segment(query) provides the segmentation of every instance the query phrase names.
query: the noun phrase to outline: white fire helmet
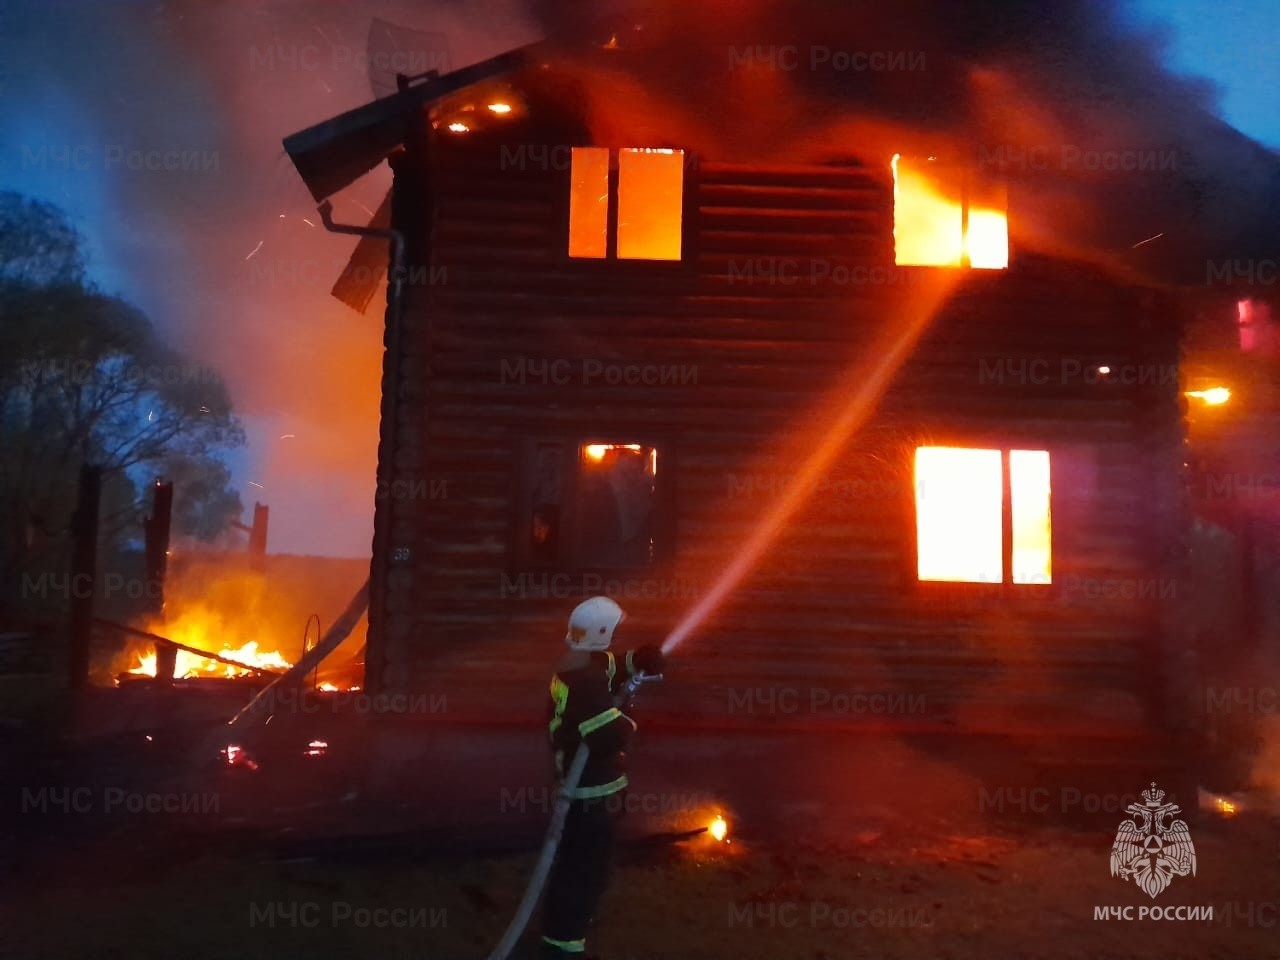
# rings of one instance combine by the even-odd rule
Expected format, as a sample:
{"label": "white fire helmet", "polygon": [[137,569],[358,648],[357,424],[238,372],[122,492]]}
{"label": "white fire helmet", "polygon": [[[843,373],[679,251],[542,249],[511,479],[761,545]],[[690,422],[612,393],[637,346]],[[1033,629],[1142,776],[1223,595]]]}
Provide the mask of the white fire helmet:
{"label": "white fire helmet", "polygon": [[625,613],[616,602],[606,596],[595,596],[584,601],[574,609],[570,616],[565,640],[569,647],[576,650],[602,651],[609,649],[615,629],[625,617]]}

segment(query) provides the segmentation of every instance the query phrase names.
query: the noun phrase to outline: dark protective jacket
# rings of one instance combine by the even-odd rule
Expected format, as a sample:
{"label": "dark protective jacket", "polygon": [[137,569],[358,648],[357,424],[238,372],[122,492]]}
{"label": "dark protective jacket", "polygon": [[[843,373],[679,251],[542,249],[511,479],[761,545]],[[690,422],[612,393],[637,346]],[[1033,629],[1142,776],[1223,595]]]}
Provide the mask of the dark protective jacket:
{"label": "dark protective jacket", "polygon": [[560,670],[551,678],[548,729],[557,776],[563,778],[572,762],[579,743],[585,741],[591,753],[573,797],[577,799],[589,799],[611,795],[627,787],[625,749],[637,725],[614,703],[622,686],[637,670],[634,663],[634,651],[629,651],[620,662],[611,651],[592,651],[587,665],[570,670]]}

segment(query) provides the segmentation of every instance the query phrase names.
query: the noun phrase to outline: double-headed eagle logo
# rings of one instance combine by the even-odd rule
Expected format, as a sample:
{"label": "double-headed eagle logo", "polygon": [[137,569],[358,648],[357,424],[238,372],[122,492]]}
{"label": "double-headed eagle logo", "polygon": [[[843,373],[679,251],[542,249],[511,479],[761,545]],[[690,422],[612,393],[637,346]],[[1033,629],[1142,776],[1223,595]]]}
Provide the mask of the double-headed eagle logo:
{"label": "double-headed eagle logo", "polygon": [[1153,781],[1148,789],[1141,793],[1146,804],[1131,803],[1125,810],[1136,819],[1125,820],[1119,825],[1110,855],[1110,875],[1132,880],[1153,899],[1169,886],[1174,876],[1196,875],[1196,854],[1185,820],[1177,819],[1166,824],[1166,819],[1182,811],[1175,803],[1163,803],[1164,793]]}

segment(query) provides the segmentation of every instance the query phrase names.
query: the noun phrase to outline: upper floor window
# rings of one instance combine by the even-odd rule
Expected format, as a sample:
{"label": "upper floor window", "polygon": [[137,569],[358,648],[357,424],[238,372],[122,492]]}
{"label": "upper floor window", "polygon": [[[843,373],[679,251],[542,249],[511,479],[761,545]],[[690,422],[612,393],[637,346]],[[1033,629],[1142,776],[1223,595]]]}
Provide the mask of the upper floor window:
{"label": "upper floor window", "polygon": [[894,224],[895,264],[902,265],[964,267],[999,269],[1008,266],[1007,195],[1003,184],[981,183],[953,169],[941,167],[931,160],[918,161],[895,155],[891,163],[894,177]]}
{"label": "upper floor window", "polygon": [[[680,260],[681,254],[683,195],[684,150],[627,147],[618,151],[616,188],[611,189],[611,150],[598,147],[574,147],[571,152],[568,253],[571,257],[603,259],[612,255],[619,259],[656,260]],[[614,225],[614,236],[610,236],[611,218]]]}

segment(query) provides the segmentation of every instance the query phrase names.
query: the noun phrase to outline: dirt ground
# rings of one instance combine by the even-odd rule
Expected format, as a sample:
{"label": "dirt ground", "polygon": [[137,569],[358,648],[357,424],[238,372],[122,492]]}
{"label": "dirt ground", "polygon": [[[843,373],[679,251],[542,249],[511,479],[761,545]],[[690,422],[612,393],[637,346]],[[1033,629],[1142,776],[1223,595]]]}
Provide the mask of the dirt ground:
{"label": "dirt ground", "polygon": [[[1073,766],[1054,779],[1044,764],[1046,743],[1032,756],[999,761],[988,748],[870,734],[838,741],[790,735],[688,736],[657,730],[632,754],[633,809],[623,819],[616,868],[589,943],[591,955],[620,960],[1006,960],[1045,959],[1280,960],[1280,812],[1273,800],[1245,805],[1231,818],[1200,809],[1194,788],[1179,787],[1168,768],[1184,764]],[[192,767],[192,743],[203,734],[159,723],[92,748],[56,747],[12,730],[0,737],[0,957],[154,960],[353,960],[359,958],[466,960],[488,956],[520,899],[547,816],[546,749],[538,729],[351,725],[348,717],[304,714],[297,729],[277,723],[283,752],[254,772],[240,766]],[[1198,856],[1195,876],[1179,877],[1155,900],[1109,872],[1109,852],[1127,798],[1157,775],[1184,807]],[[730,821],[729,842],[670,836],[705,823],[719,809]],[[295,748],[317,735],[331,745],[323,758],[304,756]],[[132,809],[154,798],[173,809]]]}
{"label": "dirt ground", "polygon": [[[620,847],[617,868],[589,945],[592,953],[617,960],[849,960],[855,958],[958,960],[997,958],[1260,960],[1280,957],[1280,830],[1270,814],[1246,814],[1196,823],[1197,874],[1179,879],[1155,901],[1108,872],[1110,837],[1060,828],[1013,826],[998,833],[947,832],[944,824],[901,821],[849,827],[846,843],[809,844],[804,822],[785,843],[732,835],[728,844],[703,836],[681,841],[631,840]],[[0,913],[0,954],[25,958],[233,958],[406,958],[450,960],[484,957],[499,937],[520,894],[534,855],[462,857],[409,848],[283,858],[231,839],[212,849],[206,838],[136,831],[60,844],[8,875]],[[1137,919],[1139,906],[1213,908],[1212,920]],[[1094,919],[1095,907],[1128,907],[1135,918]]]}

